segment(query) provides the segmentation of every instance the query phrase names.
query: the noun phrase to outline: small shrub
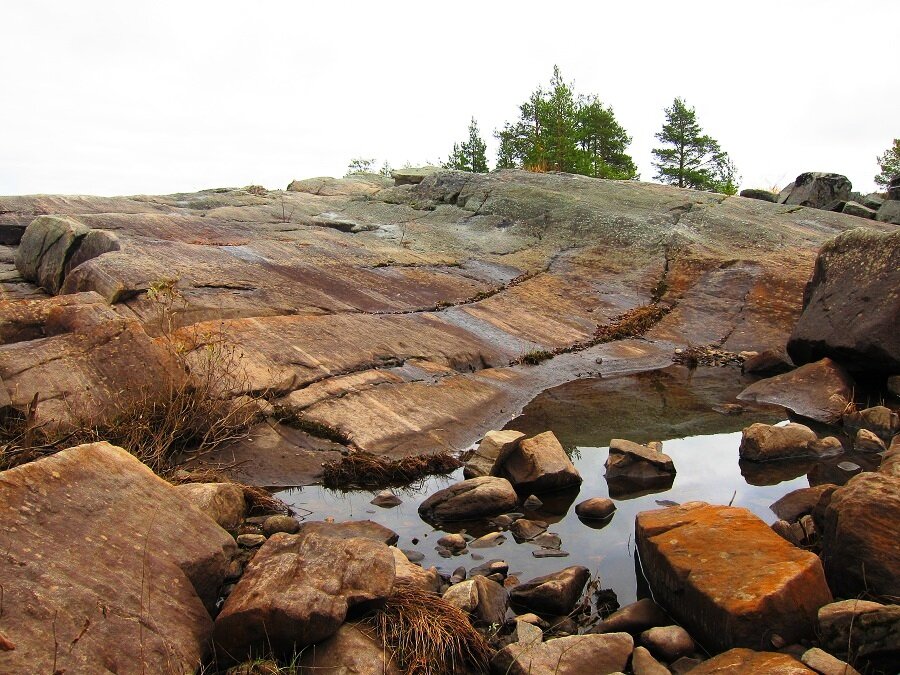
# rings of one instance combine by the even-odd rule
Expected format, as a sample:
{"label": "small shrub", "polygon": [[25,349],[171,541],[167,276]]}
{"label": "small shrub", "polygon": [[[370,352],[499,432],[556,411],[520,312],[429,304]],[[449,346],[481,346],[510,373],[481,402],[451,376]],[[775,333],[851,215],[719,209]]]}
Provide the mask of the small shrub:
{"label": "small shrub", "polygon": [[520,362],[530,365],[536,365],[546,360],[553,358],[554,353],[546,350],[533,350],[528,352],[521,357]]}

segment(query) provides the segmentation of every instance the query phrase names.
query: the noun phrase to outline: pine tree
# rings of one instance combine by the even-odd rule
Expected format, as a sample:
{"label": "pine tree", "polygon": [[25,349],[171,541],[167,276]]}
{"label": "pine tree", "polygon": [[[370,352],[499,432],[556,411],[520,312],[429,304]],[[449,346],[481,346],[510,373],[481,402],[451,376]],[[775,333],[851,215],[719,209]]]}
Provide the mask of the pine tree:
{"label": "pine tree", "polygon": [[887,187],[892,179],[900,176],[900,139],[893,139],[893,146],[884,152],[884,154],[876,158],[881,172],[874,178],[876,184],[882,187]]}
{"label": "pine tree", "polygon": [[596,96],[576,97],[572,85],[566,83],[558,67],[554,67],[549,89],[538,88],[519,108],[519,119],[514,123],[507,123],[496,135],[499,141],[497,168],[521,168],[533,171],[561,171],[606,178],[637,178],[636,164],[625,152],[631,139],[615,119],[612,109],[602,104]]}
{"label": "pine tree", "polygon": [[477,173],[486,173],[488,169],[486,157],[486,144],[480,137],[476,120],[473,116],[468,129],[469,135],[468,140],[460,144],[454,144],[452,152],[448,160],[442,165],[446,168]]}
{"label": "pine tree", "polygon": [[656,148],[652,152],[656,159],[653,163],[657,170],[656,179],[668,184],[680,187],[734,194],[737,189],[738,176],[733,163],[726,152],[722,151],[717,141],[703,132],[697,121],[694,108],[688,107],[681,98],[675,98],[672,107],[665,109],[666,120],[661,130],[655,137],[667,147]]}

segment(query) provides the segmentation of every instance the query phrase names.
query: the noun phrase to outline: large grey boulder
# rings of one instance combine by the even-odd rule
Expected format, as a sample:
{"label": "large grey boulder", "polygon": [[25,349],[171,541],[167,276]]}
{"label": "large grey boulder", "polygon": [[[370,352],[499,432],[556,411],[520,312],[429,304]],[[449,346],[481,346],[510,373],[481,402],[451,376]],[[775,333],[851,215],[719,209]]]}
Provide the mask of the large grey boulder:
{"label": "large grey boulder", "polygon": [[58,293],[63,283],[66,263],[90,229],[85,225],[71,217],[57,216],[39,216],[26,229],[16,253],[16,265],[24,278],[33,281],[52,294]]}
{"label": "large grey boulder", "polygon": [[866,371],[880,375],[900,373],[900,333],[897,329],[897,319],[900,314],[900,232],[882,233],[862,228],[843,233],[826,243],[819,252],[812,277],[804,294],[804,308],[786,347],[794,363],[802,364],[829,357],[852,370]]}
{"label": "large grey boulder", "polygon": [[884,202],[877,210],[875,218],[877,221],[895,224],[900,224],[900,200],[895,199],[891,199]]}
{"label": "large grey boulder", "polygon": [[849,201],[844,204],[841,213],[866,219],[874,219],[876,215],[876,211],[854,201]]}
{"label": "large grey boulder", "polygon": [[210,615],[236,549],[232,537],[182,496],[176,489],[123,449],[101,442],[71,448],[0,474],[0,509],[4,513],[0,581],[3,603],[0,636],[15,649],[0,649],[0,672],[13,674],[50,673],[141,673],[193,672],[207,655],[213,624]]}
{"label": "large grey boulder", "polygon": [[495,473],[505,477],[518,489],[526,493],[537,493],[557,490],[580,485],[582,478],[552,431],[548,431],[523,440],[507,454],[497,462]]}
{"label": "large grey boulder", "polygon": [[215,623],[214,638],[217,652],[226,657],[243,658],[256,649],[295,650],[320,641],[336,633],[352,607],[362,604],[373,604],[384,600],[391,594],[395,580],[395,558],[386,544],[363,538],[342,539],[302,532],[295,535],[279,533],[269,538],[247,566],[243,576],[226,601]]}
{"label": "large grey boulder", "polygon": [[518,497],[512,485],[504,478],[492,476],[484,476],[462,481],[438,491],[426,499],[418,508],[418,512],[424,519],[432,521],[451,521],[475,519],[485,516],[491,516],[514,510],[518,504]]}
{"label": "large grey boulder", "polygon": [[852,188],[852,184],[845,176],[835,173],[807,172],[801,174],[789,185],[779,193],[777,200],[780,204],[805,206],[825,210],[832,210],[841,202],[848,201]]}

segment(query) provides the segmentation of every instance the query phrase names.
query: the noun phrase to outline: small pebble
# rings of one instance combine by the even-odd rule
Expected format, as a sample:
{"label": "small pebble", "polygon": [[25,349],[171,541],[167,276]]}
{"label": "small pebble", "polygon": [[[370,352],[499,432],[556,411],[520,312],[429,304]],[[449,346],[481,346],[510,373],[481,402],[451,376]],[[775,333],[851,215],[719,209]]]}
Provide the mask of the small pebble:
{"label": "small pebble", "polygon": [[266,537],[261,534],[242,534],[237,537],[237,545],[248,548],[254,548],[262,545],[266,541]]}

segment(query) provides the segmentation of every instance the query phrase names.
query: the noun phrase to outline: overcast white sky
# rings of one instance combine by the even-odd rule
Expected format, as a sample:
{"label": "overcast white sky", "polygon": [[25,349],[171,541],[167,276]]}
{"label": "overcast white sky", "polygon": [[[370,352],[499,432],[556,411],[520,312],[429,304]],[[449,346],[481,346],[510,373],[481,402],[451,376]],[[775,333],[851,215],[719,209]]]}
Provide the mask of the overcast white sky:
{"label": "overcast white sky", "polygon": [[396,165],[445,159],[455,141],[464,139],[469,118],[475,116],[488,143],[491,163],[496,146],[491,132],[517,116],[517,106],[540,84],[548,82],[555,63],[580,92],[600,95],[634,139],[630,149],[644,180],[652,180],[651,151],[666,108],[679,95],[696,108],[700,125],[728,151],[743,176],[742,187],[783,186],[803,170],[834,171],[847,175],[859,191],[874,190],[875,160],[900,134],[900,91],[895,34],[900,21],[899,0],[655,1],[434,2],[164,1],[2,1],[0,18],[0,194],[51,193],[117,194],[160,193],[253,184],[282,188],[293,178],[343,174],[351,157],[365,156]]}

